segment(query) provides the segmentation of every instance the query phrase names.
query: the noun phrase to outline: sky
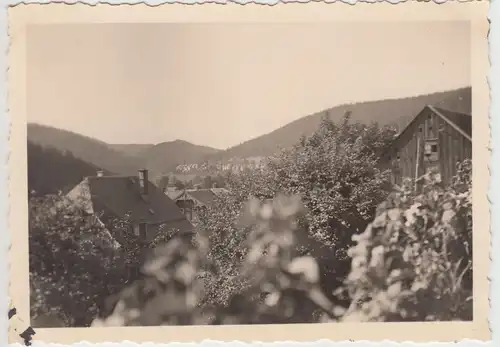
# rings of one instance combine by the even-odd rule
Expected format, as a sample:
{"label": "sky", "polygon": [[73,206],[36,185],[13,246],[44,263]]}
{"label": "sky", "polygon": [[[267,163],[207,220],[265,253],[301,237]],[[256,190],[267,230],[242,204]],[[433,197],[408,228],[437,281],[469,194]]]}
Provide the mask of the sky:
{"label": "sky", "polygon": [[27,99],[28,121],[69,130],[110,143],[157,143],[179,139],[202,145],[223,149],[272,131],[301,117],[344,103],[405,97],[458,88],[471,85],[470,22],[402,22],[330,23],[208,23],[80,24],[40,25],[29,27],[27,37]]}

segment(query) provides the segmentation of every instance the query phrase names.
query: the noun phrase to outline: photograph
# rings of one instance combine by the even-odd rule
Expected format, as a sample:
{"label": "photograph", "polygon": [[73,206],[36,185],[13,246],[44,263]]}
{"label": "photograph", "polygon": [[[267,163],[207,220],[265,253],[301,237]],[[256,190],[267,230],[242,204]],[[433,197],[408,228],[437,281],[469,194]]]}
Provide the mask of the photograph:
{"label": "photograph", "polygon": [[[484,298],[477,299],[477,287],[487,289],[489,243],[475,243],[490,236],[486,196],[488,174],[479,177],[477,171],[488,171],[488,133],[478,133],[488,126],[488,90],[479,67],[487,57],[478,47],[474,16],[445,20],[437,15],[428,19],[292,21],[280,20],[202,21],[123,20],[91,21],[60,20],[22,24],[23,66],[16,76],[23,81],[18,96],[24,118],[17,124],[20,164],[13,169],[22,188],[15,191],[20,216],[24,215],[22,249],[26,257],[19,286],[26,286],[30,328],[59,330],[133,327],[228,326],[294,330],[294,326],[353,327],[364,330],[365,323],[480,324],[482,335],[488,329]],[[463,328],[471,337],[475,328]]]}

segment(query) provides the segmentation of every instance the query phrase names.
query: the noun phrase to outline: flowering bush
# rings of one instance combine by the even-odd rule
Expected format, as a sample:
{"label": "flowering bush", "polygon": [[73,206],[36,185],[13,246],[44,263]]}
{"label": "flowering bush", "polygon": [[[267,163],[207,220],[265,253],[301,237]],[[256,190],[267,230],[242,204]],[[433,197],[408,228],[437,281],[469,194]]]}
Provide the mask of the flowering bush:
{"label": "flowering bush", "polygon": [[100,313],[100,317],[93,321],[92,326],[113,326],[136,325],[144,326],[202,324],[206,323],[207,315],[202,315],[198,308],[199,301],[203,294],[203,282],[198,278],[203,266],[207,265],[209,261],[206,256],[208,249],[207,239],[201,234],[194,235],[190,234],[180,234],[175,236],[166,243],[156,248],[149,259],[142,266],[143,277],[117,294],[108,299],[106,310]]}
{"label": "flowering bush", "polygon": [[[31,197],[29,201],[29,256],[31,296],[31,317],[36,320],[40,317],[54,316],[66,326],[88,326],[102,308],[106,297],[117,292],[137,278],[139,264],[143,251],[140,243],[130,232],[130,223],[126,218],[108,218],[107,228],[101,221],[103,216],[87,214],[83,203],[70,203],[62,196],[55,195],[43,197]],[[114,239],[116,234],[121,235],[121,244]],[[111,235],[109,230],[115,234]]]}
{"label": "flowering bush", "polygon": [[274,198],[277,194],[296,195],[300,196],[305,208],[298,218],[298,223],[317,244],[313,247],[302,245],[302,253],[315,252],[314,256],[323,267],[322,276],[325,284],[330,286],[329,290],[335,289],[347,274],[350,265],[345,253],[352,244],[351,236],[364,229],[373,216],[376,206],[384,200],[388,193],[386,187],[388,173],[379,171],[376,164],[377,158],[376,154],[387,146],[394,137],[394,129],[373,124],[369,126],[350,122],[350,118],[348,114],[339,127],[326,117],[314,135],[303,139],[292,149],[283,151],[270,160],[261,169],[247,170],[237,174],[230,174],[226,179],[227,193],[220,197],[214,206],[199,213],[200,228],[209,234],[211,245],[209,256],[221,270],[220,276],[207,278],[208,301],[213,304],[227,304],[232,294],[245,290],[249,284],[240,275],[240,267],[248,249],[246,241],[252,230],[252,224],[241,227],[238,223],[241,212],[249,198],[253,196],[263,200]]}
{"label": "flowering bush", "polygon": [[352,270],[345,282],[348,294],[352,301],[351,305],[341,319],[343,321],[401,321],[472,320],[472,216],[471,161],[466,161],[458,165],[457,175],[449,187],[443,188],[435,175],[431,172],[422,178],[424,184],[421,192],[415,193],[412,185],[408,182],[379,206],[376,217],[363,233],[352,238],[358,243],[348,251],[352,261]]}

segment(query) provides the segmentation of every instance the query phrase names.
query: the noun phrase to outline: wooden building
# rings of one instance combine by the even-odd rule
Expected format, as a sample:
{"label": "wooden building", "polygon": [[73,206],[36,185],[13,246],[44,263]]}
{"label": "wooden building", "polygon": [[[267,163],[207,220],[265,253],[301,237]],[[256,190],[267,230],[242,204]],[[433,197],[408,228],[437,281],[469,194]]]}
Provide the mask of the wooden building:
{"label": "wooden building", "polygon": [[380,159],[381,167],[392,171],[392,180],[394,184],[401,184],[404,178],[410,178],[414,179],[420,177],[430,170],[438,170],[442,180],[446,184],[456,173],[456,164],[466,159],[472,159],[472,115],[458,113],[431,106],[426,106],[395,139],[387,151],[383,153]]}

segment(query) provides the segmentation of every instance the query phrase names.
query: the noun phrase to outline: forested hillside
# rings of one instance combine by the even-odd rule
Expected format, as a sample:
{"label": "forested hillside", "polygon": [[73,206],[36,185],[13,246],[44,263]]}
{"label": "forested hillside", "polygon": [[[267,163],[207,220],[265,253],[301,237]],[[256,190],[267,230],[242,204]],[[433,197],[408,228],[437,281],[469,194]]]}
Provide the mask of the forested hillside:
{"label": "forested hillside", "polygon": [[37,195],[55,194],[59,191],[66,192],[81,181],[86,176],[95,175],[98,168],[73,156],[71,152],[62,153],[56,149],[52,148],[46,148],[28,141],[27,154],[28,152],[28,187],[29,191],[35,191]]}
{"label": "forested hillside", "polygon": [[109,145],[101,141],[72,132],[47,126],[36,124],[28,124],[28,140],[41,146],[54,148],[63,153],[67,151],[72,153],[73,156],[102,169],[118,174],[135,174],[139,168],[135,160],[109,147]]}

